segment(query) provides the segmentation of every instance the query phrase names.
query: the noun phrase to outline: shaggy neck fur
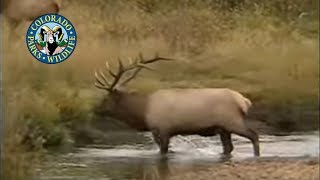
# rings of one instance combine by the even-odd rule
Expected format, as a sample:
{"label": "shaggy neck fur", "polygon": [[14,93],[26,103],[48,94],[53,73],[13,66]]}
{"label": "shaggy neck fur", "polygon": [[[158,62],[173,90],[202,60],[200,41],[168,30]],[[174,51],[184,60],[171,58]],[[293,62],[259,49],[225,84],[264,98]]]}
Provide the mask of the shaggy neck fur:
{"label": "shaggy neck fur", "polygon": [[116,93],[110,95],[112,100],[114,104],[115,105],[113,110],[115,114],[119,119],[120,120],[124,122],[131,127],[139,131],[146,131],[148,130],[147,126],[145,122],[145,115],[147,104],[147,96],[135,93],[118,92],[114,92]]}

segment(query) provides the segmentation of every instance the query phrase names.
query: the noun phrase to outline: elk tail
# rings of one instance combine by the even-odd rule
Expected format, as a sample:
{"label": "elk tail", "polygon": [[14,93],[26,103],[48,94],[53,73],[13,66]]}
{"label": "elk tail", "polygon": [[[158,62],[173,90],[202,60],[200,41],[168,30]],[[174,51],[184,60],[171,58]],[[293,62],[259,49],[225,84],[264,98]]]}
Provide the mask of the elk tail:
{"label": "elk tail", "polygon": [[231,91],[233,96],[234,96],[235,99],[237,104],[239,105],[239,110],[243,116],[246,116],[248,113],[249,109],[252,105],[252,103],[249,99],[245,97],[241,94],[237,92],[233,91]]}

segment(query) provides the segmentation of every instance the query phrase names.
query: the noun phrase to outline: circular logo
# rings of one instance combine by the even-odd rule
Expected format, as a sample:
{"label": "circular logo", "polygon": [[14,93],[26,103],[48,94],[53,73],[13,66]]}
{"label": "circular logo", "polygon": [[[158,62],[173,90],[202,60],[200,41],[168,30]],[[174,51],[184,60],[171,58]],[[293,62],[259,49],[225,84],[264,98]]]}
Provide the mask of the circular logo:
{"label": "circular logo", "polygon": [[75,29],[71,22],[63,16],[56,14],[46,14],[39,17],[32,22],[28,29],[26,37],[26,41],[28,49],[33,56],[39,61],[43,63],[50,64],[54,64],[62,62],[70,57],[74,50],[76,46],[77,41],[77,37]]}

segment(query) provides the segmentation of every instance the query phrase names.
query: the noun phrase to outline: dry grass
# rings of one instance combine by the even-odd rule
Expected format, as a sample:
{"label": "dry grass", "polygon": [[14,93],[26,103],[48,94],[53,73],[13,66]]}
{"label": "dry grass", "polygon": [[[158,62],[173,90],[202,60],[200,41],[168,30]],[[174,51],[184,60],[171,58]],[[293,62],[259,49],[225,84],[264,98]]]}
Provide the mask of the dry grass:
{"label": "dry grass", "polygon": [[[299,13],[289,24],[284,21],[279,23],[280,19],[272,14],[264,14],[268,11],[259,6],[253,10],[228,12],[199,5],[194,7],[184,4],[178,9],[165,8],[162,1],[151,0],[126,3],[121,1],[105,3],[96,0],[89,9],[85,1],[76,2],[72,1],[65,2],[65,9],[61,12],[72,21],[77,29],[79,42],[75,52],[69,60],[58,65],[50,66],[36,62],[24,48],[16,53],[16,48],[6,50],[6,59],[4,71],[5,86],[30,86],[34,88],[43,88],[53,86],[71,86],[71,88],[92,88],[92,72],[107,60],[112,61],[120,57],[124,58],[136,56],[139,51],[150,57],[156,52],[164,56],[174,57],[180,61],[175,63],[158,65],[159,73],[147,74],[133,85],[146,87],[150,81],[162,80],[155,88],[171,86],[192,86],[229,87],[248,92],[262,92],[266,89],[286,92],[290,89],[308,95],[315,95],[317,90],[319,73],[317,68],[318,42],[316,38],[311,38],[306,35],[308,31],[292,24],[303,23],[314,18],[305,19],[299,18]],[[24,43],[23,33],[17,42],[16,47]],[[150,12],[143,9],[152,6],[155,10]],[[317,29],[317,23],[311,25],[306,23],[312,28]],[[21,25],[24,29],[28,23]]]}
{"label": "dry grass", "polygon": [[26,131],[26,124],[22,118],[19,113],[15,113],[9,112],[9,108],[15,108],[15,104],[12,102],[7,104],[3,114],[1,115],[7,120],[3,124],[5,125],[1,150],[1,162],[2,168],[1,179],[25,180],[30,178],[34,172],[35,164],[39,161],[37,153],[31,152],[28,151],[26,146],[22,142],[24,138],[23,136]]}
{"label": "dry grass", "polygon": [[[7,45],[3,47],[3,81],[6,111],[9,116],[5,117],[5,129],[10,130],[5,132],[5,147],[16,149],[17,155],[5,155],[11,151],[5,149],[4,161],[14,163],[5,167],[5,174],[10,168],[27,169],[24,164],[16,165],[13,157],[26,156],[23,148],[19,148],[21,143],[19,138],[26,133],[19,130],[28,127],[30,131],[39,128],[41,133],[36,135],[31,141],[33,145],[42,147],[51,139],[54,146],[70,139],[68,129],[76,124],[86,124],[90,116],[92,105],[96,103],[103,93],[93,88],[93,71],[107,60],[113,62],[119,57],[124,58],[137,56],[138,52],[142,52],[147,58],[157,52],[163,56],[176,58],[177,62],[157,64],[157,73],[145,72],[129,86],[140,91],[148,92],[156,89],[170,87],[229,87],[247,94],[254,99],[255,103],[282,104],[286,107],[293,104],[307,105],[317,109],[318,103],[319,72],[318,67],[318,19],[317,0],[295,1],[245,1],[243,7],[239,6],[230,9],[233,5],[222,3],[225,1],[213,0],[204,1],[188,0],[171,1],[167,0],[102,1],[69,0],[64,2],[61,14],[73,22],[78,34],[78,43],[75,51],[68,61],[55,65],[48,65],[37,62],[25,48],[24,31],[17,36],[15,41],[9,41],[5,33],[3,42]],[[29,22],[20,24],[20,29],[27,29]],[[32,126],[18,122],[30,120]],[[313,118],[311,122],[318,122]],[[8,106],[12,101],[14,105]],[[8,32],[5,25],[4,30]]]}

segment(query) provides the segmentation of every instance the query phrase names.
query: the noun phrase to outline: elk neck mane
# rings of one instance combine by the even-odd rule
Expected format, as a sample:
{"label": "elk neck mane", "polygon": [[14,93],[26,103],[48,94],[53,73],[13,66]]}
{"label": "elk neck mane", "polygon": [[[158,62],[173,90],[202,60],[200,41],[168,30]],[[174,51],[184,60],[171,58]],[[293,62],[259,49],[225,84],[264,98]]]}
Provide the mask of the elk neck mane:
{"label": "elk neck mane", "polygon": [[115,106],[115,111],[120,119],[126,123],[131,127],[136,129],[140,131],[144,131],[148,130],[147,125],[145,120],[146,108],[147,108],[148,96],[146,95],[133,92],[125,92],[119,91],[114,94],[110,96],[114,102]]}

